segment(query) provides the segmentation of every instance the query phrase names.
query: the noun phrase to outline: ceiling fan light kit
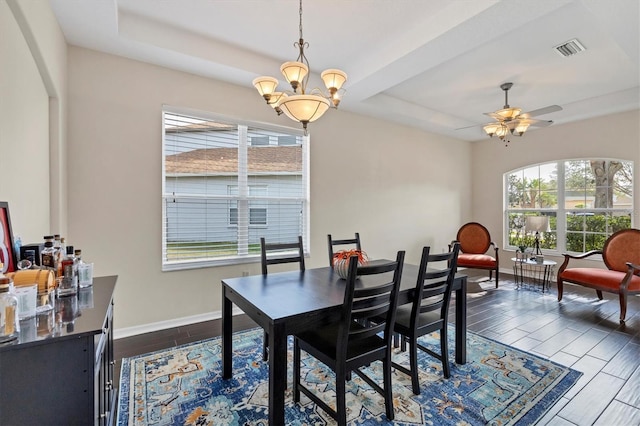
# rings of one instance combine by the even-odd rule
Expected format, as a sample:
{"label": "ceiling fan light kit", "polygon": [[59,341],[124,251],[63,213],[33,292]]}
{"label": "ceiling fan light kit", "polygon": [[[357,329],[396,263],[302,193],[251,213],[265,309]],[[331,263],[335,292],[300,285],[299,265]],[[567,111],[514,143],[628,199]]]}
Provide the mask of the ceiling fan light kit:
{"label": "ceiling fan light kit", "polygon": [[523,136],[530,126],[538,126],[543,127],[551,125],[554,121],[532,119],[531,117],[545,114],[562,110],[559,105],[553,105],[526,113],[522,113],[522,108],[510,107],[508,103],[508,92],[512,87],[514,83],[509,82],[499,85],[505,94],[505,104],[503,109],[490,113],[484,113],[498,121],[490,123],[483,126],[484,132],[491,137],[496,136],[501,140],[505,141],[505,147],[510,142],[509,135],[519,136]]}
{"label": "ceiling fan light kit", "polygon": [[300,18],[299,29],[299,41],[293,44],[300,50],[297,60],[283,63],[280,69],[284,77],[291,86],[294,91],[276,92],[278,80],[272,77],[262,76],[253,80],[253,84],[260,94],[266,101],[279,115],[283,113],[289,118],[302,124],[306,135],[308,123],[318,120],[329,108],[338,108],[342,95],[345,91],[342,87],[347,79],[347,74],[339,69],[327,69],[321,73],[321,77],[329,94],[325,94],[317,88],[307,92],[307,84],[310,73],[309,64],[303,49],[309,45],[303,40],[302,17],[302,0],[300,0],[299,14]]}

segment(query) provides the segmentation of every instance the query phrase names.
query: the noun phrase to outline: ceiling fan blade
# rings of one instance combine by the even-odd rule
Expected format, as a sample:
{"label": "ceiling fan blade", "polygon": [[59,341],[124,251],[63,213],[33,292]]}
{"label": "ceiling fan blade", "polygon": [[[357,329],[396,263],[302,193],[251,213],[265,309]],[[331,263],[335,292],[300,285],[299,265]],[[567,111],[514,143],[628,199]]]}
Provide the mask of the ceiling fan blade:
{"label": "ceiling fan blade", "polygon": [[550,113],[560,111],[562,110],[562,107],[558,105],[551,105],[546,107],[531,111],[522,114],[517,118],[526,118],[533,117]]}
{"label": "ceiling fan blade", "polygon": [[457,128],[454,130],[462,130],[472,128],[480,128],[484,126],[484,124],[477,124],[475,125],[467,126],[465,127]]}
{"label": "ceiling fan blade", "polygon": [[552,120],[531,120],[531,126],[540,127],[547,127],[554,123],[553,122]]}

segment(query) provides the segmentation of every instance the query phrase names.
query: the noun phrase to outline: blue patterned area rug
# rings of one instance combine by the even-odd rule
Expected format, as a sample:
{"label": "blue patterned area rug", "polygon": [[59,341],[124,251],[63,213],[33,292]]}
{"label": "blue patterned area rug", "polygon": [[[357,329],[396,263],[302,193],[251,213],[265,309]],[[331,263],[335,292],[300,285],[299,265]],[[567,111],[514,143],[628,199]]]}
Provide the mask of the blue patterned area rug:
{"label": "blue patterned area rug", "polygon": [[[469,332],[467,338],[468,364],[460,365],[451,362],[451,378],[443,379],[440,362],[419,351],[421,395],[412,394],[410,378],[397,370],[393,375],[395,421],[390,423],[386,418],[383,399],[355,374],[347,386],[348,417],[350,425],[533,425],[581,377],[579,372]],[[118,425],[267,425],[268,385],[268,364],[262,361],[262,329],[255,329],[233,334],[233,379],[222,380],[221,353],[221,339],[215,338],[166,350],[123,359],[120,380],[118,411]],[[290,338],[286,419],[288,425],[334,425],[335,421],[303,395],[300,404],[294,404],[291,397],[292,367],[292,342]],[[335,407],[335,386],[332,372],[323,365],[303,352],[302,376],[308,386]],[[423,344],[437,348],[438,333],[420,338]],[[395,361],[408,366],[408,352],[394,353]],[[369,368],[373,377],[381,377],[381,362],[374,362]],[[455,334],[451,327],[449,337]],[[450,359],[455,359],[451,350]]]}

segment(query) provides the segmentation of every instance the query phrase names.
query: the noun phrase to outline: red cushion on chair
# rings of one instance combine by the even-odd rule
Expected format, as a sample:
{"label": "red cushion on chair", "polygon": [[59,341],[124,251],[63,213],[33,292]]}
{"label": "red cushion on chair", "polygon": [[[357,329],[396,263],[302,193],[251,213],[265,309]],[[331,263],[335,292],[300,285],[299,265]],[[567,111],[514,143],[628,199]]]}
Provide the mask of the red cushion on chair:
{"label": "red cushion on chair", "polygon": [[[609,288],[616,291],[618,290],[623,279],[626,274],[625,273],[613,270],[593,268],[571,268],[565,270],[560,274],[560,278],[567,281],[573,281],[587,285],[594,285]],[[640,277],[634,275],[628,287],[628,291],[640,291]]]}
{"label": "red cushion on chair", "polygon": [[496,261],[494,257],[488,255],[482,254],[471,254],[459,253],[457,262],[458,266],[463,267],[477,267],[496,268]]}

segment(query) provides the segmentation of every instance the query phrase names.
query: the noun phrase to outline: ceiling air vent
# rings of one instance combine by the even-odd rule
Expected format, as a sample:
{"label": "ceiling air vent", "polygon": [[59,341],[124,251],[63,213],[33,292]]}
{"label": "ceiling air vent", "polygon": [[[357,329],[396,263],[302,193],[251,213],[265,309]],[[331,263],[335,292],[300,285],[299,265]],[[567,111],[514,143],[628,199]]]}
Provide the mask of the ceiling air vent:
{"label": "ceiling air vent", "polygon": [[576,54],[585,50],[586,50],[584,46],[576,39],[573,39],[554,47],[554,50],[559,54],[564,57],[568,57]]}

